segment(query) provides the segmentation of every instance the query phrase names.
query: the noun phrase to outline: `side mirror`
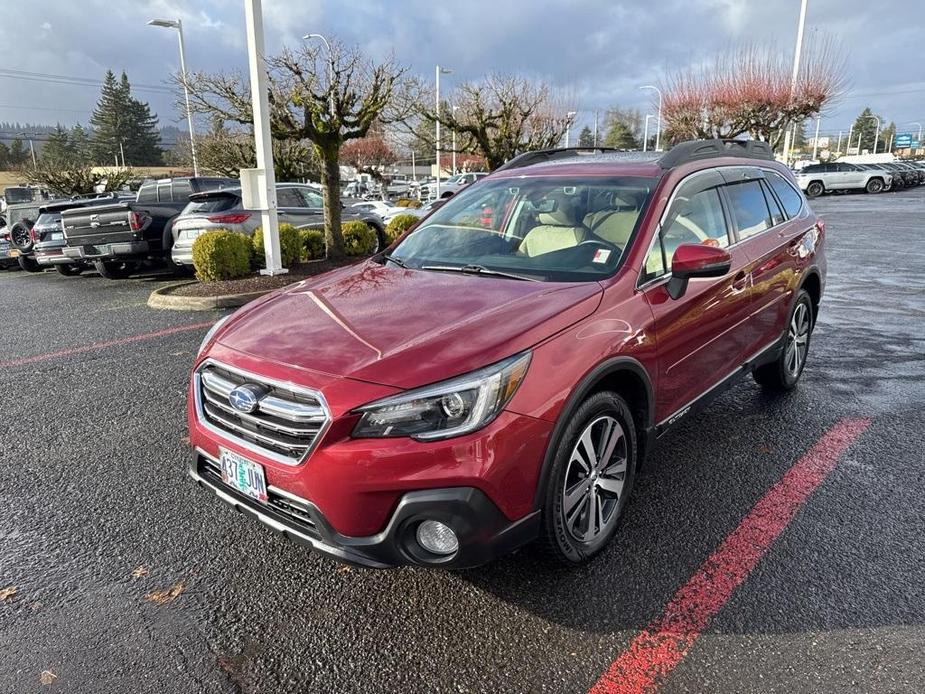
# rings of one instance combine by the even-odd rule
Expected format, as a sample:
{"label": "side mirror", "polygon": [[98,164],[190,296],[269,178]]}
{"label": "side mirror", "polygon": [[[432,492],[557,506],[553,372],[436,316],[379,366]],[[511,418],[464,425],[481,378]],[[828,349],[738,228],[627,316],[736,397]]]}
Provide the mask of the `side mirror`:
{"label": "side mirror", "polygon": [[722,277],[729,272],[731,265],[731,255],[725,250],[719,247],[696,244],[682,244],[675,251],[672,261],[672,274],[667,288],[669,295],[672,299],[679,299],[687,291],[688,281],[692,278]]}

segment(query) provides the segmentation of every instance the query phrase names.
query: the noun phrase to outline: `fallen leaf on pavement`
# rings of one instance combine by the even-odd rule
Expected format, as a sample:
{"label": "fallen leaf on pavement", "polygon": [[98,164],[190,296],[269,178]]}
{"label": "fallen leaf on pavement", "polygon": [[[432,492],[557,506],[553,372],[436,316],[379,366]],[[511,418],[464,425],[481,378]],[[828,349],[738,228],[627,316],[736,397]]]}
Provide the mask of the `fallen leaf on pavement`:
{"label": "fallen leaf on pavement", "polygon": [[348,573],[352,571],[352,567],[348,565],[341,565],[336,569],[337,573]]}
{"label": "fallen leaf on pavement", "polygon": [[184,582],[179,582],[166,591],[154,591],[146,595],[145,599],[160,605],[168,604],[176,599],[184,592],[185,588]]}
{"label": "fallen leaf on pavement", "polygon": [[0,602],[6,602],[12,599],[18,592],[16,586],[11,586],[0,590]]}
{"label": "fallen leaf on pavement", "polygon": [[133,570],[131,574],[134,579],[139,579],[147,575],[149,571],[147,567],[142,565]]}
{"label": "fallen leaf on pavement", "polygon": [[772,448],[767,444],[763,444],[763,445],[759,447],[759,451],[764,454],[771,454],[772,452]]}
{"label": "fallen leaf on pavement", "polygon": [[53,683],[58,677],[56,674],[49,670],[45,670],[40,675],[39,680],[42,685],[49,685]]}

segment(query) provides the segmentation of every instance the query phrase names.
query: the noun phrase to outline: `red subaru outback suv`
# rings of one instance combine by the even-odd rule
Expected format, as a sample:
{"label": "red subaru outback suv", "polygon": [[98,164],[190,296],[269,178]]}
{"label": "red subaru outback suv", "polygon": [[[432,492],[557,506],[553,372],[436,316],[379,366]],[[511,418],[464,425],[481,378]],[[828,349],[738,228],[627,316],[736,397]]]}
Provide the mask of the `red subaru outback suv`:
{"label": "red subaru outback suv", "polygon": [[557,150],[524,154],[455,196],[379,256],[272,293],[215,324],[203,342],[192,377],[188,420],[195,453],[190,475],[229,504],[292,539],[345,561],[373,567],[404,565],[461,567],[481,564],[537,539],[552,556],[572,565],[589,560],[612,540],[641,463],[656,438],[730,384],[749,372],[765,389],[793,389],[804,368],[825,279],[824,232],[789,173],[762,143],[717,140],[682,143],[663,155]]}

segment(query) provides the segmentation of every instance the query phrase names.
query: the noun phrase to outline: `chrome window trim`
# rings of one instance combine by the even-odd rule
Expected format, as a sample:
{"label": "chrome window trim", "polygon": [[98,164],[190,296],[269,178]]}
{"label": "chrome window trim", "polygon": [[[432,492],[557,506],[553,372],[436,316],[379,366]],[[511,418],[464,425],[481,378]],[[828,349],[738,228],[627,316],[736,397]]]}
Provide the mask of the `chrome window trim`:
{"label": "chrome window trim", "polygon": [[[772,173],[778,176],[788,185],[799,193],[801,200],[801,206],[799,212],[776,225],[743,239],[738,239],[738,234],[733,234],[737,239],[724,250],[729,250],[736,247],[745,242],[759,237],[772,231],[776,230],[794,220],[804,217],[807,211],[807,202],[803,193],[792,185],[785,177],[775,170],[757,166],[737,164],[713,167],[695,172],[685,177],[675,186],[656,227],[656,233],[654,234],[638,272],[636,290],[643,291],[655,286],[657,283],[666,281],[671,275],[670,269],[666,268],[665,273],[644,282],[640,282],[644,276],[645,262],[655,242],[658,238],[663,224],[680,188],[693,178],[708,172],[731,168],[747,168],[760,170],[765,178],[767,173]],[[725,183],[723,187],[730,185]]]}
{"label": "chrome window trim", "polygon": [[[292,382],[275,379],[232,366],[208,357],[194,371],[194,408],[197,421],[202,427],[218,438],[241,447],[260,456],[278,463],[292,467],[299,466],[306,462],[330,427],[333,419],[327,403],[321,392]],[[201,372],[209,365],[232,372],[247,379],[290,390],[317,400],[324,413],[325,418],[312,442],[301,457],[297,458],[282,455],[254,444],[246,440],[232,435],[228,432],[214,426],[205,418],[202,401],[202,385]]]}

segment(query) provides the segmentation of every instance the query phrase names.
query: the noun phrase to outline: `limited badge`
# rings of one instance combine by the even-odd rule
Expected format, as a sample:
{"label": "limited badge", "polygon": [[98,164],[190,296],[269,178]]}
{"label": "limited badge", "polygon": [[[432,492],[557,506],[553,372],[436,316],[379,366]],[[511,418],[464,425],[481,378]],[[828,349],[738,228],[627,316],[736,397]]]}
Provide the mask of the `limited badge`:
{"label": "limited badge", "polygon": [[595,253],[592,262],[602,264],[607,262],[611,254],[611,251],[607,249],[598,249]]}

